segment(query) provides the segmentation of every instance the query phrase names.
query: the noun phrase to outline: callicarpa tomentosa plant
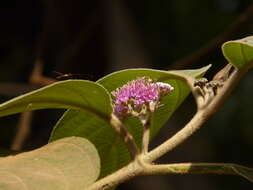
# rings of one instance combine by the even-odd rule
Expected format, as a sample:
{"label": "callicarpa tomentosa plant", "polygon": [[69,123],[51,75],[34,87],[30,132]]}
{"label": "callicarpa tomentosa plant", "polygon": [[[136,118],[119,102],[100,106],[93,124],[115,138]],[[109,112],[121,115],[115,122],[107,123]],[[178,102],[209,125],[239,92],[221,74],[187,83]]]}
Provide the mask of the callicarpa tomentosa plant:
{"label": "callicarpa tomentosa plant", "polygon": [[[129,69],[116,72],[108,75],[95,82],[83,80],[69,80],[56,83],[13,99],[0,105],[0,116],[4,116],[30,110],[53,108],[63,108],[67,110],[52,131],[49,143],[41,148],[28,152],[0,158],[0,189],[7,190],[32,189],[41,190],[60,190],[64,189],[79,190],[93,190],[110,189],[121,183],[137,176],[176,174],[216,174],[237,175],[245,178],[253,182],[253,169],[232,163],[191,163],[155,164],[156,160],[182,143],[200,128],[210,117],[216,113],[238,82],[253,66],[253,36],[238,40],[226,42],[222,47],[223,54],[229,63],[214,76],[213,80],[209,81],[202,77],[211,66],[193,70],[166,71],[147,69]],[[197,110],[195,115],[180,131],[160,145],[153,149],[149,149],[150,140],[154,137],[191,91],[197,103]]]}

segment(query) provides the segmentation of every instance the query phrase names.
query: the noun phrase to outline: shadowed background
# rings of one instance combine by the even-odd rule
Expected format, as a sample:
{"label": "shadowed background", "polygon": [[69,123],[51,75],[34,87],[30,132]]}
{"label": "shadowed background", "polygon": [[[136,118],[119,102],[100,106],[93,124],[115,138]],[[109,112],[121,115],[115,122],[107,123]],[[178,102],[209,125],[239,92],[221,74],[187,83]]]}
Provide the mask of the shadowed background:
{"label": "shadowed background", "polygon": [[[253,3],[249,0],[176,0],[138,1],[108,0],[80,1],[54,0],[24,1],[10,0],[0,2],[0,61],[1,65],[0,74],[0,97],[2,102],[39,86],[47,84],[48,79],[57,79],[59,73],[66,73],[79,74],[70,76],[91,80],[95,80],[113,71],[126,68],[143,67],[159,69],[171,69],[196,68],[210,64],[214,65],[206,75],[210,79],[212,75],[226,64],[220,50],[220,45],[223,41],[240,38],[251,35],[253,31]],[[253,75],[251,71],[242,81],[220,111],[198,132],[183,144],[159,160],[160,163],[183,162],[231,162],[253,167],[253,134],[252,117]],[[184,190],[193,188],[199,190],[252,189],[252,184],[242,178],[230,176],[197,176],[164,176],[140,177],[121,185],[117,189],[123,190],[128,189],[164,190],[171,189]],[[30,150],[46,144],[51,130],[64,110],[42,110],[35,112],[31,118],[31,127],[30,132],[22,145],[22,150]],[[152,147],[158,145],[181,128],[191,117],[196,112],[193,99],[190,95],[151,144]],[[20,115],[0,118],[0,148],[10,149],[16,137]],[[39,75],[42,82],[31,79],[39,61],[43,68]]]}

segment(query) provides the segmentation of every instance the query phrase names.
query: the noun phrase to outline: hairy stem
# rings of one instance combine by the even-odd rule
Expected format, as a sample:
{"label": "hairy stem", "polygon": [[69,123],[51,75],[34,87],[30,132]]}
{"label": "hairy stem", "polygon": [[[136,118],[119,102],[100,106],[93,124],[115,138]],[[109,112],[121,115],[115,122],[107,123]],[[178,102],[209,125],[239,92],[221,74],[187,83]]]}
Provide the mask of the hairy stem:
{"label": "hairy stem", "polygon": [[119,170],[99,180],[88,188],[87,190],[103,190],[111,188],[138,175],[140,175],[140,174],[142,171],[143,170],[141,166],[137,160],[136,160]]}
{"label": "hairy stem", "polygon": [[[177,146],[181,144],[189,137],[199,129],[203,124],[206,121],[219,109],[224,102],[227,97],[231,92],[234,87],[245,73],[247,72],[248,68],[245,69],[241,70],[236,69],[233,73],[232,73],[230,77],[224,85],[222,89],[218,91],[217,95],[213,97],[213,99],[210,104],[208,104],[205,106],[198,105],[198,109],[197,112],[191,120],[187,123],[185,127],[178,132],[172,137],[156,148],[154,149],[145,156],[145,161],[150,162],[154,161],[173,149]],[[196,99],[196,100],[198,104],[198,100]]]}
{"label": "hairy stem", "polygon": [[144,175],[154,175],[175,174],[216,174],[233,175],[237,175],[241,176],[241,173],[238,171],[240,170],[253,172],[253,169],[243,166],[237,164],[229,163],[172,163],[174,164],[154,165],[150,165],[145,167],[144,170]]}
{"label": "hairy stem", "polygon": [[143,154],[147,154],[148,150],[149,142],[150,130],[149,126],[145,125],[144,126],[143,131],[142,146],[142,152]]}
{"label": "hairy stem", "polygon": [[165,154],[170,151],[183,142],[196,131],[198,130],[205,121],[207,119],[203,116],[203,112],[197,112],[197,113],[185,127],[178,132],[172,137],[159,146],[148,153],[145,157],[145,161],[147,162],[151,162],[159,158]]}
{"label": "hairy stem", "polygon": [[121,169],[112,174],[105,177],[99,180],[88,188],[87,190],[103,190],[111,188],[121,183],[131,179],[136,176],[158,175],[177,174],[213,174],[234,175],[241,176],[251,181],[253,180],[246,175],[252,173],[253,169],[241,165],[230,163],[179,163],[167,164],[157,165],[147,164],[143,162],[142,157],[139,157],[139,160],[137,159]]}
{"label": "hairy stem", "polygon": [[111,116],[111,125],[119,136],[120,136],[127,147],[130,153],[132,159],[135,159],[138,154],[140,153],[139,148],[138,148],[134,138],[123,124],[113,113]]}
{"label": "hairy stem", "polygon": [[141,122],[143,126],[143,130],[142,145],[142,149],[141,153],[144,155],[148,153],[148,150],[150,138],[150,122],[153,115],[154,114],[150,114],[150,112],[145,118],[145,119],[141,121]]}

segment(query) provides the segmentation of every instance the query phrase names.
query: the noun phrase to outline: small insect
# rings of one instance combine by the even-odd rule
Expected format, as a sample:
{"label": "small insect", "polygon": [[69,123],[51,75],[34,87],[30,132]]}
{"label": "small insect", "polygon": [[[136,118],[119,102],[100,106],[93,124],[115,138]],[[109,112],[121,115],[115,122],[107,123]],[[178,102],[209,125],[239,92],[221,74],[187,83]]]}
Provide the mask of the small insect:
{"label": "small insect", "polygon": [[52,72],[56,74],[59,76],[54,77],[58,80],[62,80],[75,79],[80,79],[93,80],[94,78],[94,76],[87,74],[79,74],[65,73],[66,74],[62,73],[55,71],[54,71]]}

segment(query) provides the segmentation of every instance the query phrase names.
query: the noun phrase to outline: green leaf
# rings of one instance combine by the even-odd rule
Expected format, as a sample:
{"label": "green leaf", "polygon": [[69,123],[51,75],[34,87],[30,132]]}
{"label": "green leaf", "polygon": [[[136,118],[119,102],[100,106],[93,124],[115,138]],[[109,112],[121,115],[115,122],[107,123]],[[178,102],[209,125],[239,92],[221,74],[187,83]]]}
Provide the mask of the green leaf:
{"label": "green leaf", "polygon": [[[107,175],[120,168],[129,162],[129,153],[120,139],[115,133],[111,126],[102,120],[99,120],[91,115],[84,114],[80,111],[72,110],[68,110],[59,121],[56,125],[51,135],[51,141],[61,138],[74,135],[75,136],[81,136],[90,140],[96,147],[99,153],[101,160],[101,177]],[[135,79],[138,77],[147,76],[156,80],[170,83],[175,89],[169,96],[165,97],[162,101],[163,106],[156,112],[152,122],[151,135],[154,136],[165,123],[189,93],[190,90],[185,83],[185,76],[200,77],[208,70],[209,66],[195,70],[174,71],[166,72],[168,71],[163,71],[147,69],[129,69],[113,73],[101,79],[97,82],[105,87],[110,92],[123,85],[129,81]],[[141,145],[142,129],[139,121],[135,118],[130,118],[126,121],[126,125],[135,138],[138,144]]]}
{"label": "green leaf", "polygon": [[4,157],[0,158],[0,189],[3,190],[61,190],[83,190],[95,182],[99,175],[100,167],[100,162],[98,154],[93,144],[92,144],[86,139],[78,137],[69,137],[51,143],[33,151],[23,153],[13,156]]}
{"label": "green leaf", "polygon": [[0,116],[4,116],[24,111],[40,109],[53,108],[69,108],[81,110],[94,114],[98,117],[102,118],[106,120],[109,117],[112,110],[110,96],[106,90],[100,85],[94,82],[82,80],[69,80],[67,81],[57,82],[53,84],[18,97],[0,105]]}
{"label": "green leaf", "polygon": [[113,129],[108,123],[101,119],[91,114],[87,113],[77,110],[67,110],[62,117],[58,122],[54,128],[51,134],[50,141],[53,141],[62,138],[72,136],[78,136],[83,137],[87,139],[93,143],[96,147],[100,156],[101,160],[101,175],[103,176],[116,170],[120,164],[120,166],[126,162],[122,162],[126,159],[128,159],[128,152]]}
{"label": "green leaf", "polygon": [[242,68],[246,66],[253,65],[253,36],[251,36],[239,40],[229,41],[223,44],[222,46],[222,50],[223,54],[228,61],[228,62],[232,64],[236,67],[238,68]]}

